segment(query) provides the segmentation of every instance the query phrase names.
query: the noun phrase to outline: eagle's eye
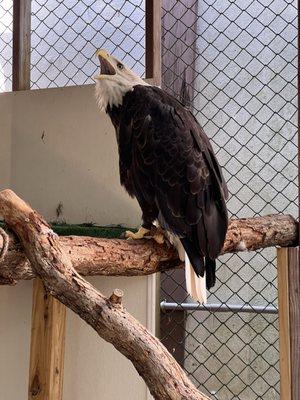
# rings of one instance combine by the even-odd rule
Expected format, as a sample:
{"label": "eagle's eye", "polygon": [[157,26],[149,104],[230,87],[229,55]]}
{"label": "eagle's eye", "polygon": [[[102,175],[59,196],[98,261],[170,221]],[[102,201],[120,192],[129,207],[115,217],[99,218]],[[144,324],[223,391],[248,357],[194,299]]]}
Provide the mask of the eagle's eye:
{"label": "eagle's eye", "polygon": [[124,65],[122,63],[118,63],[117,65],[118,69],[123,70],[124,69]]}

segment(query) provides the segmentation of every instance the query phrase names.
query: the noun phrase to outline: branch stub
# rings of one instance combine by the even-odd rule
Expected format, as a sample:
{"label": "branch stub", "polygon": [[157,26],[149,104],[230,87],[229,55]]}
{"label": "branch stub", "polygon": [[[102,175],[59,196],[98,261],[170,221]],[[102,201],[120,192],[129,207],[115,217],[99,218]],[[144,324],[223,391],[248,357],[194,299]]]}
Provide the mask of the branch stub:
{"label": "branch stub", "polygon": [[119,305],[122,303],[122,299],[124,294],[122,290],[120,289],[114,289],[114,290],[109,299],[109,301],[115,305]]}

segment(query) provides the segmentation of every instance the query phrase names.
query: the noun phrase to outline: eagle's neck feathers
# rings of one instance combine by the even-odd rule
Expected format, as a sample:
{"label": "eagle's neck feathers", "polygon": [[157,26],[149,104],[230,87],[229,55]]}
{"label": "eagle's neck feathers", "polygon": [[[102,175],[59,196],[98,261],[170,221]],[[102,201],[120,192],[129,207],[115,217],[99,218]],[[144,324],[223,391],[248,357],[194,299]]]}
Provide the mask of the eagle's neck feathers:
{"label": "eagle's neck feathers", "polygon": [[107,79],[100,79],[96,81],[95,91],[97,103],[100,111],[105,111],[108,107],[112,108],[113,106],[118,107],[122,105],[124,96],[129,92],[133,90],[134,86],[139,85],[149,85],[140,78],[137,82],[128,83],[130,82],[111,79]]}

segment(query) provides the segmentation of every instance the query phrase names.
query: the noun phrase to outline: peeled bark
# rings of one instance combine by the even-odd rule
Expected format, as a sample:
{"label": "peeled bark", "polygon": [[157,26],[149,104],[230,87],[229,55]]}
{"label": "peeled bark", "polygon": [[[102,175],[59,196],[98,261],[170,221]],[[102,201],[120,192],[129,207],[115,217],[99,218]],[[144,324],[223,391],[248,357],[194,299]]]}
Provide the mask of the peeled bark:
{"label": "peeled bark", "polygon": [[76,313],[96,330],[101,337],[112,344],[131,361],[148,386],[151,393],[157,400],[208,400],[208,397],[198,391],[174,359],[162,344],[125,310],[121,304],[122,293],[116,290],[108,300],[78,274],[72,266],[72,261],[59,239],[46,222],[24,202],[11,191],[7,190],[0,192],[0,213],[4,218],[9,227],[16,233],[32,266],[36,273],[42,280],[47,290],[56,298]]}
{"label": "peeled bark", "polygon": [[[68,254],[76,271],[82,275],[89,276],[95,275],[128,276],[148,275],[156,272],[183,267],[174,248],[166,245],[160,245],[151,240],[128,241],[121,239],[110,239],[74,236],[60,237],[60,243]],[[269,215],[261,217],[231,220],[222,253],[256,250],[262,248],[276,246],[282,247],[296,245],[298,238],[298,223],[291,215]],[[31,279],[35,277],[35,272],[23,251],[22,245],[10,234],[9,239],[9,248],[4,258],[0,262],[0,284],[14,284],[23,279]],[[3,239],[0,235],[0,250],[3,246]]]}

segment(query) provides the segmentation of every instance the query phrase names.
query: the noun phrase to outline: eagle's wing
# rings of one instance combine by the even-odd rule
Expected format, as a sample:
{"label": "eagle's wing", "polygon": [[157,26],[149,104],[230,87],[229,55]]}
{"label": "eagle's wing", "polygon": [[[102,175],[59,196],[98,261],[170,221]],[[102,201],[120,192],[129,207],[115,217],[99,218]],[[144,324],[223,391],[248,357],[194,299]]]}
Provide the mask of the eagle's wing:
{"label": "eagle's wing", "polygon": [[[228,224],[227,212],[225,202],[227,195],[227,188],[221,170],[209,141],[203,130],[191,113],[179,102],[158,88],[150,86],[136,86],[128,104],[127,112],[120,129],[126,130],[127,145],[130,141],[131,153],[130,165],[126,173],[131,175],[137,195],[156,203],[159,213],[159,218],[168,230],[179,236],[197,274],[203,275],[205,269],[209,268],[209,260],[213,260],[220,254],[224,241]],[[214,282],[206,282],[210,287]],[[120,141],[123,134],[120,130]],[[204,260],[206,257],[206,267]]]}

